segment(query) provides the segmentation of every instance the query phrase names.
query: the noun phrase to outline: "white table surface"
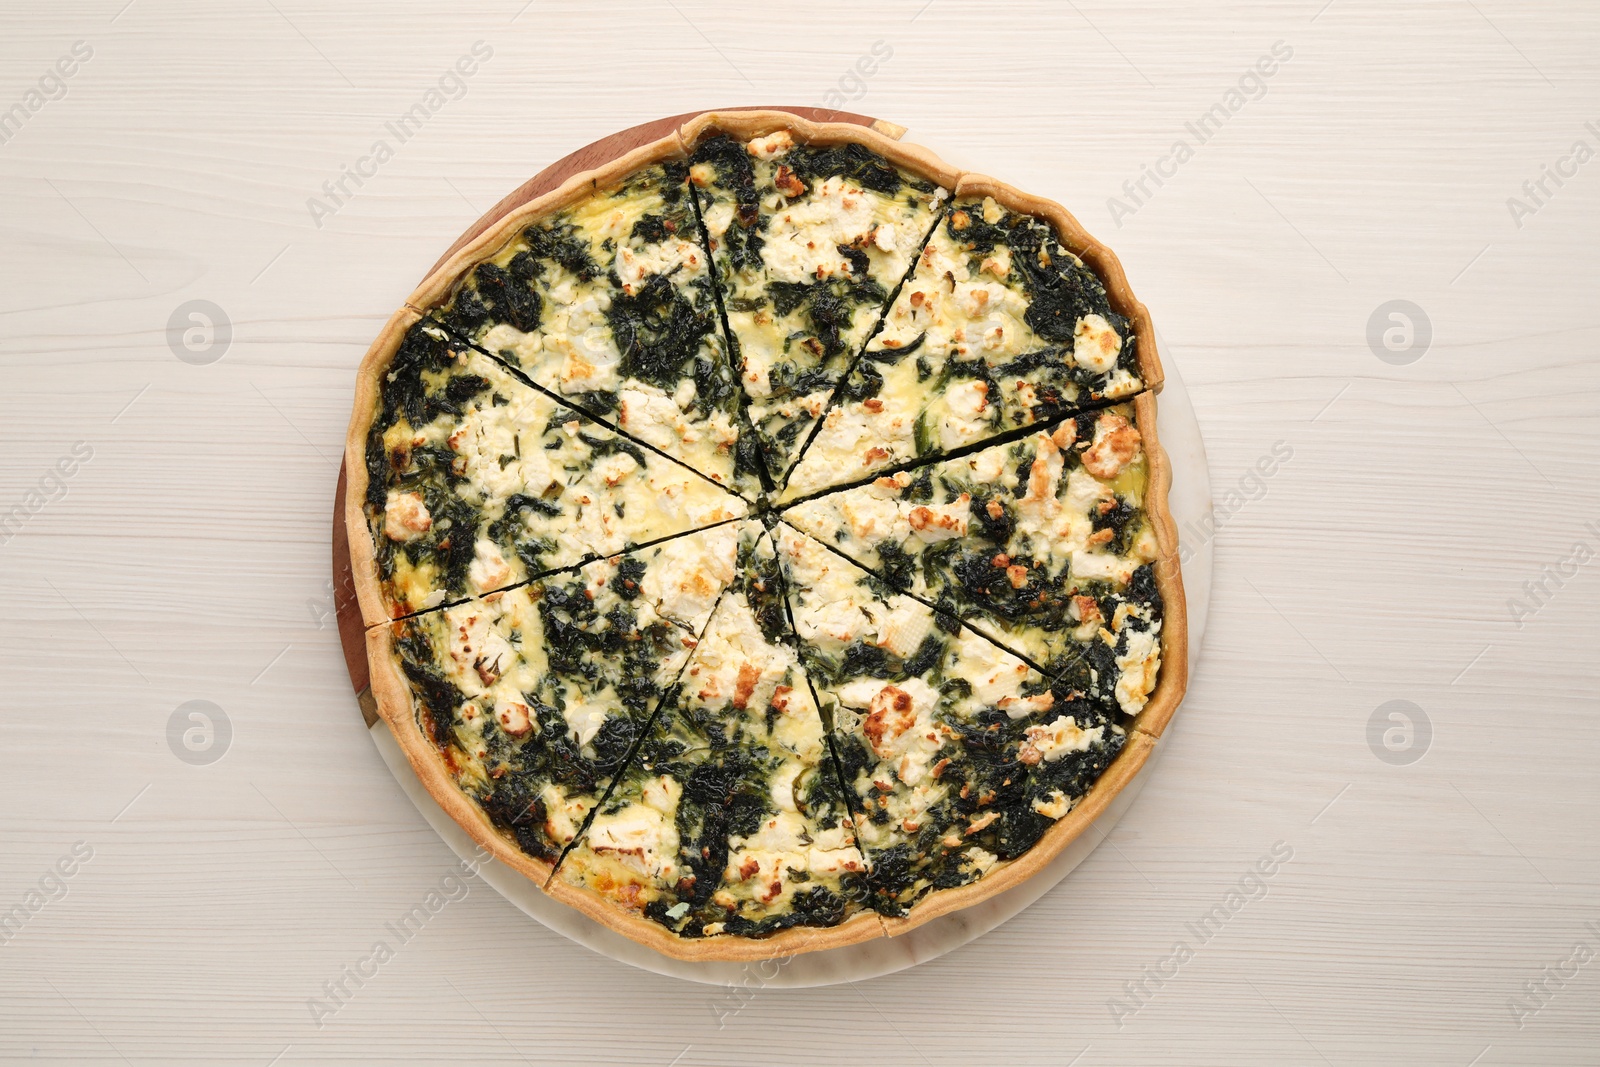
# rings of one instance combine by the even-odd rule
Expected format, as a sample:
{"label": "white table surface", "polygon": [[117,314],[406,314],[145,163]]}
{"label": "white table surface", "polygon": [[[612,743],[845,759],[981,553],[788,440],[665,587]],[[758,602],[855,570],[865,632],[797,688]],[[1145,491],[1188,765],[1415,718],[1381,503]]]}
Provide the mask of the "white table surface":
{"label": "white table surface", "polygon": [[[0,26],[0,110],[20,101],[80,39],[93,54],[0,148],[0,513],[39,504],[0,546],[0,912],[24,908],[0,950],[0,1057],[7,1061],[273,1063],[490,1061],[494,1063],[1549,1064],[1600,1063],[1600,812],[1597,622],[1600,556],[1600,364],[1600,161],[1588,161],[1515,220],[1506,201],[1582,141],[1600,150],[1600,10],[1589,4],[1493,0],[977,5],[921,0],[732,11],[704,2],[429,4],[99,2],[8,6]],[[1221,523],[1207,646],[1157,773],[1107,844],[1023,916],[931,964],[851,987],[714,991],[611,963],[545,930],[472,881],[403,944],[387,928],[450,874],[454,859],[390,778],[352,706],[327,592],[330,499],[358,354],[441,250],[494,200],[552,160],[605,133],[661,115],[727,103],[820,103],[840,88],[945,156],[1064,202],[1118,251],[1189,386],[1205,433]],[[1293,55],[1145,201],[1114,222],[1108,205],[1281,40]],[[209,365],[177,359],[166,326],[175,308],[201,298],[226,311],[232,343]],[[232,727],[223,758],[202,766],[175,756],[168,721],[189,700],[214,702]],[[1409,363],[1377,358],[1368,318],[1396,298],[1424,308],[1432,343]],[[1377,708],[1410,700],[1432,724],[1425,755],[1402,766],[1367,741]],[[493,56],[403,145],[384,130],[480,40]],[[314,221],[306,201],[384,137],[395,151],[337,212]],[[384,940],[394,951],[317,1026],[307,1002]],[[1568,559],[1567,571],[1519,625],[1508,601]],[[1280,841],[1293,857],[1260,883],[1241,879]],[[846,74],[879,40],[893,54],[859,83]],[[1249,470],[1279,442],[1293,457],[1257,483]],[[1230,917],[1202,941],[1192,925],[1219,904]],[[93,457],[57,482],[49,472],[76,447]],[[74,848],[93,855],[59,883],[49,874]]]}

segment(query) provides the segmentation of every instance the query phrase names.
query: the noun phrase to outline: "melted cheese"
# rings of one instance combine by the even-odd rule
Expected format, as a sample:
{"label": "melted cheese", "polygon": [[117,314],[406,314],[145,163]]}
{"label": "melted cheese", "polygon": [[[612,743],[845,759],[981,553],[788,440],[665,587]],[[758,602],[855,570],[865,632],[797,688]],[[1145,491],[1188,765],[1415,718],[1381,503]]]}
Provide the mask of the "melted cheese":
{"label": "melted cheese", "polygon": [[1040,681],[1038,675],[1023,661],[989,640],[963,628],[957,643],[960,675],[972,684],[972,699],[980,706],[1010,708],[1025,700],[1021,691],[1025,683]]}
{"label": "melted cheese", "polygon": [[736,730],[797,758],[772,780],[774,804],[793,809],[793,781],[804,767],[823,759],[824,743],[820,720],[793,648],[768,641],[744,596],[730,596],[720,605],[681,680],[689,700],[717,712],[731,732]]}
{"label": "melted cheese", "polygon": [[1159,623],[1155,623],[1147,630],[1126,630],[1126,648],[1115,657],[1119,675],[1115,688],[1115,696],[1122,710],[1132,716],[1142,710],[1155,686],[1160,666]]}
{"label": "melted cheese", "polygon": [[1090,314],[1078,320],[1075,329],[1073,358],[1079,366],[1097,373],[1105,373],[1115,366],[1122,347],[1122,338],[1105,318],[1097,314]]}
{"label": "melted cheese", "polygon": [[887,613],[877,604],[868,614],[872,617],[876,632],[873,643],[896,656],[907,659],[915,654],[925,639],[935,632],[935,616],[933,611],[921,603],[908,597],[896,597],[891,601]]}
{"label": "melted cheese", "polygon": [[1105,727],[1097,726],[1086,730],[1079,727],[1071,716],[1060,716],[1045,724],[1027,727],[1025,746],[1032,749],[1038,758],[1046,762],[1053,762],[1068,754],[1087,750],[1101,741]]}
{"label": "melted cheese", "polygon": [[922,235],[917,227],[926,217],[922,211],[907,210],[900,201],[865,189],[839,175],[815,183],[801,199],[780,205],[769,220],[762,256],[770,281],[807,282],[852,275],[851,261],[840,253],[839,248],[870,249],[891,254],[872,272],[875,277],[893,280],[896,268],[903,274],[910,256],[901,249],[915,248]]}
{"label": "melted cheese", "polygon": [[603,812],[595,818],[585,839],[585,847],[597,855],[611,859],[639,877],[656,881],[671,881],[677,870],[678,837],[673,818],[682,790],[679,783],[669,777],[660,777],[647,784],[640,799],[615,812]]}
{"label": "melted cheese", "polygon": [[[663,616],[682,621],[706,619],[724,588],[733,580],[740,533],[738,524],[729,524],[705,530],[694,536],[674,539],[647,550],[648,567],[640,583],[643,594]],[[691,626],[697,634],[702,626]]]}
{"label": "melted cheese", "polygon": [[1048,818],[1057,820],[1065,816],[1071,809],[1073,805],[1073,799],[1068,797],[1060,790],[1054,790],[1044,798],[1035,799],[1030,806],[1032,810]]}
{"label": "melted cheese", "polygon": [[552,841],[563,846],[571,842],[576,836],[583,822],[594,805],[594,799],[580,794],[569,794],[561,787],[554,784],[547,784],[539,795],[546,812],[545,830]]}
{"label": "melted cheese", "polygon": [[[782,499],[790,499],[835,484],[864,477],[873,472],[915,458],[915,426],[921,406],[920,395],[903,389],[897,395],[886,388],[880,397],[867,401],[847,403],[829,410],[813,442],[791,474]],[[887,377],[898,381],[907,375],[895,367]]]}
{"label": "melted cheese", "polygon": [[501,587],[509,581],[513,572],[511,567],[498,547],[488,539],[480,538],[476,544],[474,558],[469,567],[469,578],[475,591],[482,593],[491,591]]}
{"label": "melted cheese", "polygon": [[431,527],[432,521],[431,516],[421,495],[413,492],[402,492],[391,490],[387,496],[384,514],[384,534],[391,540],[403,542],[414,540],[426,533]]}
{"label": "melted cheese", "polygon": [[998,261],[974,273],[972,260],[951,234],[949,226],[941,222],[921,254],[916,268],[886,317],[884,329],[874,341],[872,348],[891,351],[908,346],[924,334],[923,351],[951,354],[963,359],[980,357],[1001,349],[1018,354],[1048,347],[1023,320],[1030,303],[1018,279],[1011,285],[1000,284],[1009,274],[996,275]]}

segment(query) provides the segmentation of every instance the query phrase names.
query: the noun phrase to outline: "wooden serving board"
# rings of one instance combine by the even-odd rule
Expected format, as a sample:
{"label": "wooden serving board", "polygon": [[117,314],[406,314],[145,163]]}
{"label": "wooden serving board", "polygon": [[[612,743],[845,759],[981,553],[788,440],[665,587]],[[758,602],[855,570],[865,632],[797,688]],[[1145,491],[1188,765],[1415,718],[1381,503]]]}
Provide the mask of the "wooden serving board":
{"label": "wooden serving board", "polygon": [[[460,249],[511,212],[556,187],[575,174],[601,166],[641,146],[661,138],[704,111],[698,111],[658,119],[609,135],[562,158],[507,195],[476,221],[450,246],[427,273],[431,274]],[[346,472],[341,462],[335,495],[332,531],[332,570],[337,624],[346,666],[368,728],[378,721],[376,705],[371,696],[363,623],[355,592],[345,519]],[[816,122],[847,122],[870,127],[897,141],[905,133],[905,127],[859,114],[812,107],[715,108],[719,111],[782,110]]]}

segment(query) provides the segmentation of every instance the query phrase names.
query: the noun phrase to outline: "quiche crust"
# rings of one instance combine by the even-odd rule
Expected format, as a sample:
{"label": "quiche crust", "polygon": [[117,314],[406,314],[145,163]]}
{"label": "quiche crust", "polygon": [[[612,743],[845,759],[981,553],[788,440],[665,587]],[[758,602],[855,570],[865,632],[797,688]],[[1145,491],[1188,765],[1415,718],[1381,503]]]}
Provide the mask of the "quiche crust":
{"label": "quiche crust", "polygon": [[369,489],[369,477],[365,457],[368,435],[379,415],[381,384],[406,332],[424,316],[410,306],[403,306],[390,317],[370,346],[358,368],[353,413],[347,432],[345,447],[346,492],[343,503],[354,587],[364,626],[369,628],[388,621],[390,617],[377,569],[377,549],[363,505]]}
{"label": "quiche crust", "polygon": [[874,128],[846,122],[815,122],[782,110],[708,111],[686,122],[677,132],[685,154],[702,140],[718,133],[725,133],[738,140],[748,141],[783,130],[789,132],[798,143],[821,146],[858,143],[901,167],[948,189],[955,189],[964,173],[946,163],[926,148],[886,136]]}
{"label": "quiche crust", "polygon": [[762,939],[721,936],[691,940],[680,937],[654,922],[635,913],[624,911],[606,899],[556,878],[545,884],[545,892],[627,938],[674,959],[702,961],[750,962],[791,956],[847,946],[888,936],[884,920],[874,912],[864,910],[837,926],[823,928],[795,927]]}
{"label": "quiche crust", "polygon": [[[621,935],[674,959],[752,961],[836,948],[908,932],[929,921],[982,902],[1038,874],[1095,820],[1144,765],[1183,697],[1187,679],[1187,624],[1176,528],[1169,511],[1170,462],[1157,437],[1156,400],[1163,378],[1150,313],[1133,294],[1118,259],[1062,207],[988,177],[952,168],[924,148],[896,141],[892,123],[869,127],[846,122],[816,122],[781,110],[712,111],[696,116],[671,133],[569,179],[551,191],[507,211],[433,270],[382,328],[360,364],[345,456],[347,487],[343,503],[356,597],[363,622],[373,702],[429,794],[488,853],[538,884],[549,895]],[[862,910],[833,927],[794,927],[760,939],[725,935],[685,939],[646,917],[554,875],[559,864],[524,853],[456,783],[425,728],[395,645],[398,627],[391,622],[378,574],[376,545],[363,502],[368,495],[367,440],[379,412],[382,383],[408,330],[444,302],[473,266],[490,258],[531,222],[579,204],[645,166],[684,159],[703,139],[723,133],[746,142],[781,130],[807,145],[858,144],[905,170],[955,192],[953,198],[990,197],[1005,208],[1045,220],[1102,281],[1113,309],[1127,319],[1136,338],[1141,391],[1130,399],[1149,465],[1144,507],[1158,544],[1153,576],[1164,606],[1159,679],[1140,713],[1126,722],[1126,743],[1092,787],[1020,857],[999,863],[969,885],[929,891],[903,917]],[[916,467],[946,457],[918,460]]]}

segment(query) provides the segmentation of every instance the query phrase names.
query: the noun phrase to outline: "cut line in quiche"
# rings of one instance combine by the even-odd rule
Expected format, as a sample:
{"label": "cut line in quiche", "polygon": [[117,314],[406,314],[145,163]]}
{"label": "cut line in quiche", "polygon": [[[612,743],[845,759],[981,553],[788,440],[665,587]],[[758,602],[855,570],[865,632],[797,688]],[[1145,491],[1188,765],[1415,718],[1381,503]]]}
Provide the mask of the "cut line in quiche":
{"label": "cut line in quiche", "polygon": [[535,864],[554,865],[607,792],[693,651],[723,591],[734,578],[742,525],[760,531],[760,524],[747,519],[743,524],[725,524],[509,590],[374,627],[368,639],[384,670],[375,672],[374,689],[381,696],[409,705],[411,718],[441,760],[440,772]]}
{"label": "cut line in quiche", "polygon": [[708,238],[736,369],[746,396],[749,419],[774,482],[781,485],[842,380],[909,272],[953,189],[955,175],[918,176],[856,141],[802,135],[757,116],[711,115],[692,123],[683,135],[691,150],[689,177],[695,190]]}
{"label": "cut line in quiche", "polygon": [[684,462],[721,484],[755,497],[762,489],[748,439],[741,445],[738,385],[725,347],[709,263],[688,184],[688,166],[674,140],[631,160],[632,168],[608,181],[595,180],[570,190],[570,196],[505,231],[492,254],[475,262],[430,311],[452,331],[598,418]]}
{"label": "cut line in quiche", "polygon": [[1129,397],[1160,383],[1151,334],[1142,304],[1126,315],[1112,306],[1108,279],[1091,266],[1097,257],[1072,250],[1070,216],[1034,198],[1019,196],[993,180],[967,176],[919,256],[916,268],[887,312],[883,327],[844,383],[842,401],[830,409],[813,444],[784,487],[787,500],[915,460],[933,458],[1061,414]]}
{"label": "cut line in quiche", "polygon": [[376,706],[431,795],[490,853],[600,924],[671,957],[754,961],[902,934],[1034,877],[1095,819],[1142,766],[1182,697],[1187,676],[1184,600],[1154,398],[1162,379],[1149,319],[1114,258],[1058,206],[948,165],[868,128],[772,111],[713,112],[492,218],[414,292],[363,361],[346,451],[346,524]]}
{"label": "cut line in quiche", "polygon": [[361,606],[369,624],[512,586],[547,573],[747,514],[746,501],[647,446],[598,424],[546,393],[526,385],[492,359],[459,342],[425,318],[406,325],[395,354],[370,392],[373,416],[351,493],[363,501],[362,521],[371,534],[354,558],[358,572],[377,580],[362,591]]}

